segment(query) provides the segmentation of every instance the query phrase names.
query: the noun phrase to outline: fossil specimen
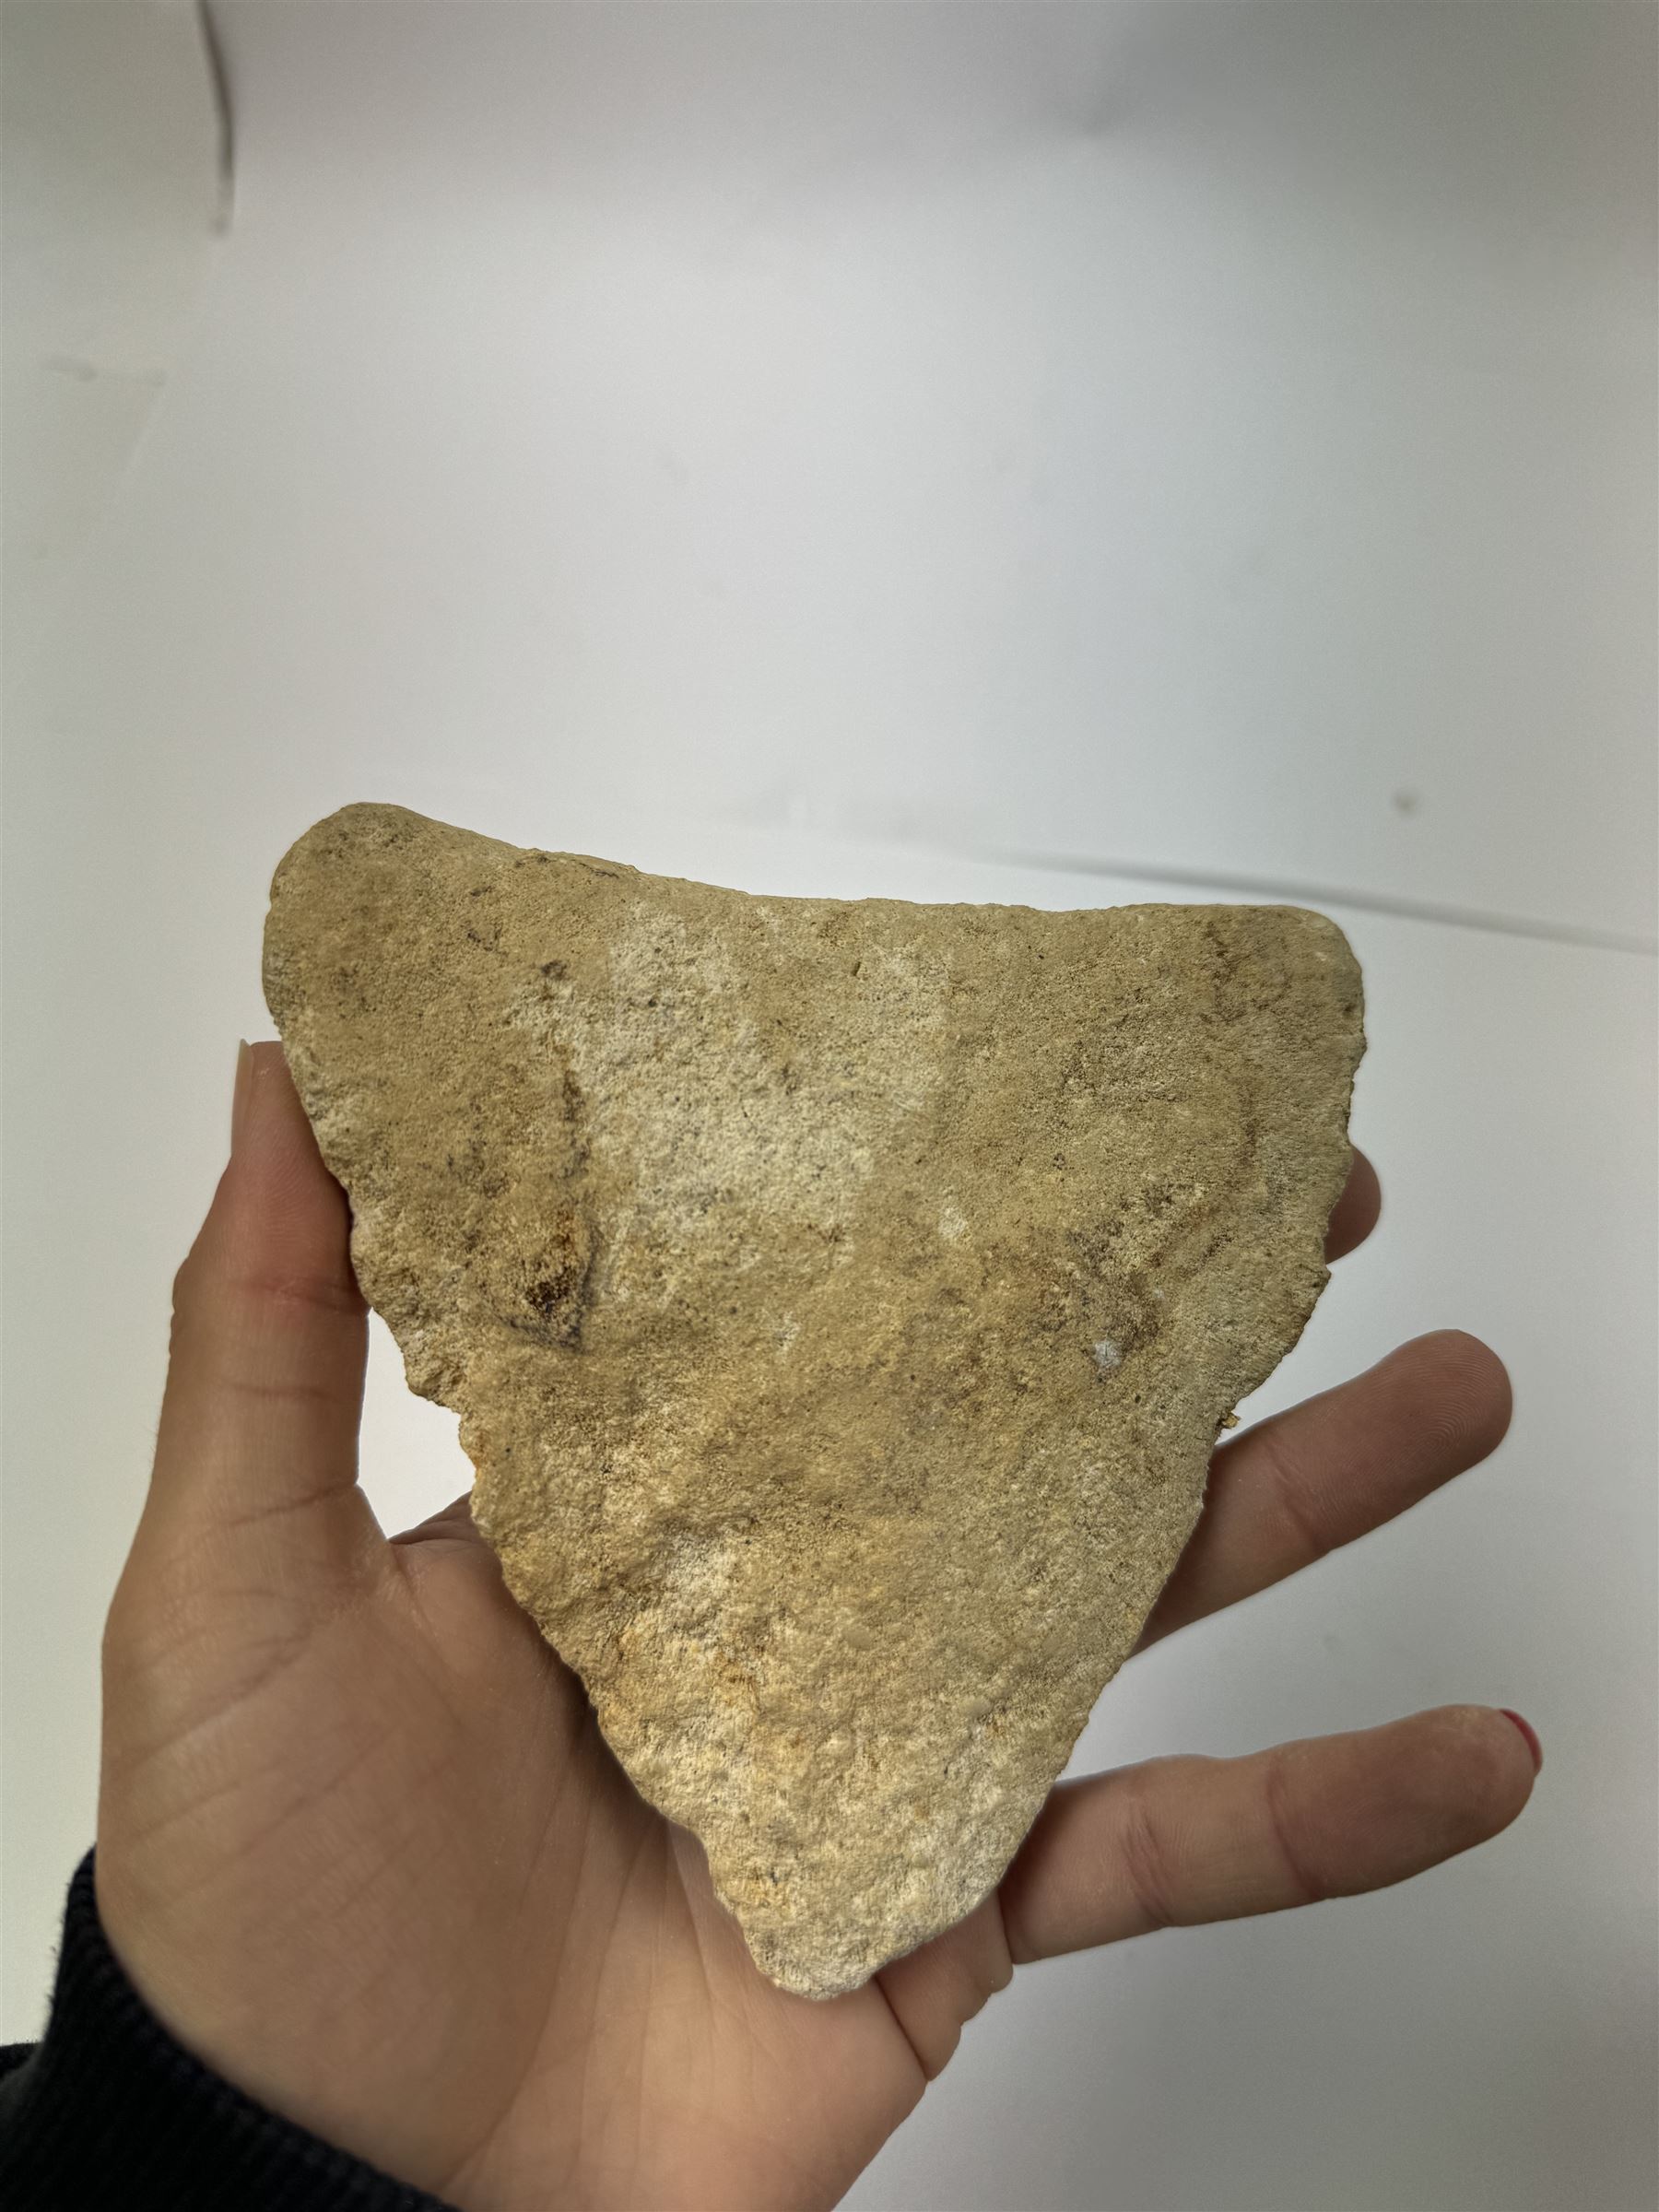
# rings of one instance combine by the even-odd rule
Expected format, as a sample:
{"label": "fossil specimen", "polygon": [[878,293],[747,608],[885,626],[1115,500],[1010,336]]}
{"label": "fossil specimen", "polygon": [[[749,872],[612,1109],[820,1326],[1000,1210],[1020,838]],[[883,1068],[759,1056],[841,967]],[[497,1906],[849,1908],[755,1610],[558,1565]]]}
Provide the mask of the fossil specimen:
{"label": "fossil specimen", "polygon": [[1298,1339],[1325,1279],[1323,1233],[1350,1163],[1346,1114],[1363,1043],[1359,969],[1335,924],[1300,907],[1152,904],[1084,911],[753,896],[574,854],[524,850],[387,805],[350,805],[307,830],[276,868],[265,940],[265,993],[325,1161],[351,1198],[356,1273],[402,1348],[409,1387],[456,1410],[477,1476],[473,1509],[513,1593],[586,1686],[607,1739],[642,1794],[697,1833],[758,1965],[787,1989],[835,1994],[967,1912],[1000,1877],[1192,1531],[1218,1427]]}

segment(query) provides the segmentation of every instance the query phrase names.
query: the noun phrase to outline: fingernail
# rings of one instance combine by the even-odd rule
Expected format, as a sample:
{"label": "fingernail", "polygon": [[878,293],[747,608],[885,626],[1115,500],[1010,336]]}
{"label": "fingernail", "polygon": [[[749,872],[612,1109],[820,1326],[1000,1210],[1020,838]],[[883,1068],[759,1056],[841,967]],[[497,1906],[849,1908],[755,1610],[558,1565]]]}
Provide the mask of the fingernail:
{"label": "fingernail", "polygon": [[1518,1712],[1511,1709],[1500,1709],[1520,1732],[1528,1746],[1535,1773],[1541,1770],[1543,1755],[1540,1740],[1530,1724]]}
{"label": "fingernail", "polygon": [[235,1153],[239,1143],[244,1116],[251,1054],[247,1041],[239,1039],[231,1122],[231,1151]]}

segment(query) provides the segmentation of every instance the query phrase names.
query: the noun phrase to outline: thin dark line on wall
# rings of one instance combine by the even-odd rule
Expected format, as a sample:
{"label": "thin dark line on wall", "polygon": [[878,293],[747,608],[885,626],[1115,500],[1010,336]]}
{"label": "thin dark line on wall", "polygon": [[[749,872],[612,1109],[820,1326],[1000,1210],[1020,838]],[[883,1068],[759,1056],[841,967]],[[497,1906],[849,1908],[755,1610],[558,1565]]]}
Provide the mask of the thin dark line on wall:
{"label": "thin dark line on wall", "polygon": [[1340,905],[1394,917],[1650,957],[1659,957],[1659,936],[1469,908],[1451,903],[1328,885],[1273,880],[1218,869],[1177,867],[1096,856],[1045,853],[980,843],[933,842],[923,848],[913,840],[888,840],[958,858],[1023,866],[1050,872],[1121,877],[1137,881],[1270,895],[1275,901]]}
{"label": "thin dark line on wall", "polygon": [[196,14],[218,114],[218,201],[215,225],[221,233],[229,229],[235,198],[235,140],[234,115],[223,48],[209,0],[197,0]]}

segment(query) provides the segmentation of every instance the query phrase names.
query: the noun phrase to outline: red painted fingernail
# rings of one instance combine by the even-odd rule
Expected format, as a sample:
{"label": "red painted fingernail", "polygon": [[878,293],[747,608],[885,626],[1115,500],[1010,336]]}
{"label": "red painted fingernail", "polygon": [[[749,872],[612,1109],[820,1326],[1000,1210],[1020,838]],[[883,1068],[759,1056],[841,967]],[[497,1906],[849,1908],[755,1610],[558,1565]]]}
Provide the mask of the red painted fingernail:
{"label": "red painted fingernail", "polygon": [[1543,1757],[1541,1743],[1535,1732],[1528,1722],[1518,1712],[1511,1709],[1500,1709],[1513,1724],[1523,1735],[1528,1747],[1535,1772],[1541,1771]]}

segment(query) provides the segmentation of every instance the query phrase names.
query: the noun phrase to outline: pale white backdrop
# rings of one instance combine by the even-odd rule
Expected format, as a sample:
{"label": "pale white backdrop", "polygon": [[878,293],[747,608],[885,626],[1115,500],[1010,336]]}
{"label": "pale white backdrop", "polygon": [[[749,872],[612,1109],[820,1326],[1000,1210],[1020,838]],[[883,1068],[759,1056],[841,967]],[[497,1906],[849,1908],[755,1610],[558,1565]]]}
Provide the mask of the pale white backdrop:
{"label": "pale white backdrop", "polygon": [[[1261,896],[1320,905],[1346,928],[1366,970],[1368,1041],[1353,1127],[1383,1177],[1384,1213],[1246,1419],[1341,1379],[1425,1328],[1469,1327],[1509,1364],[1515,1423],[1484,1468],[1319,1570],[1137,1660],[1104,1694],[1074,1764],[1251,1746],[1467,1698],[1518,1706],[1541,1731],[1547,1765],[1523,1820],[1487,1849],[1382,1895],[1024,1971],[850,2200],[865,2211],[1644,2212],[1655,2200],[1654,14],[1648,6],[1171,0],[1170,5],[575,5],[232,0],[213,13],[234,124],[234,202],[219,213],[213,78],[194,11],[161,0],[74,0],[76,53],[40,97],[134,105],[137,70],[99,38],[166,40],[182,115],[154,135],[196,186],[35,194],[81,240],[102,226],[104,323],[83,342],[8,313],[7,429],[32,347],[96,394],[120,272],[149,303],[147,399],[76,445],[71,531],[32,486],[52,588],[6,594],[4,2035],[38,2032],[65,1883],[93,1831],[99,1626],[141,1500],[165,1361],[170,1283],[222,1167],[235,1039],[273,1034],[258,994],[258,942],[270,872],[294,835],[347,799],[391,799],[493,834],[759,889],[1077,904]],[[375,1323],[364,1478],[386,1521],[413,1519],[465,1485],[453,1418],[412,1397]],[[47,51],[56,0],[5,0],[0,33]]]}

